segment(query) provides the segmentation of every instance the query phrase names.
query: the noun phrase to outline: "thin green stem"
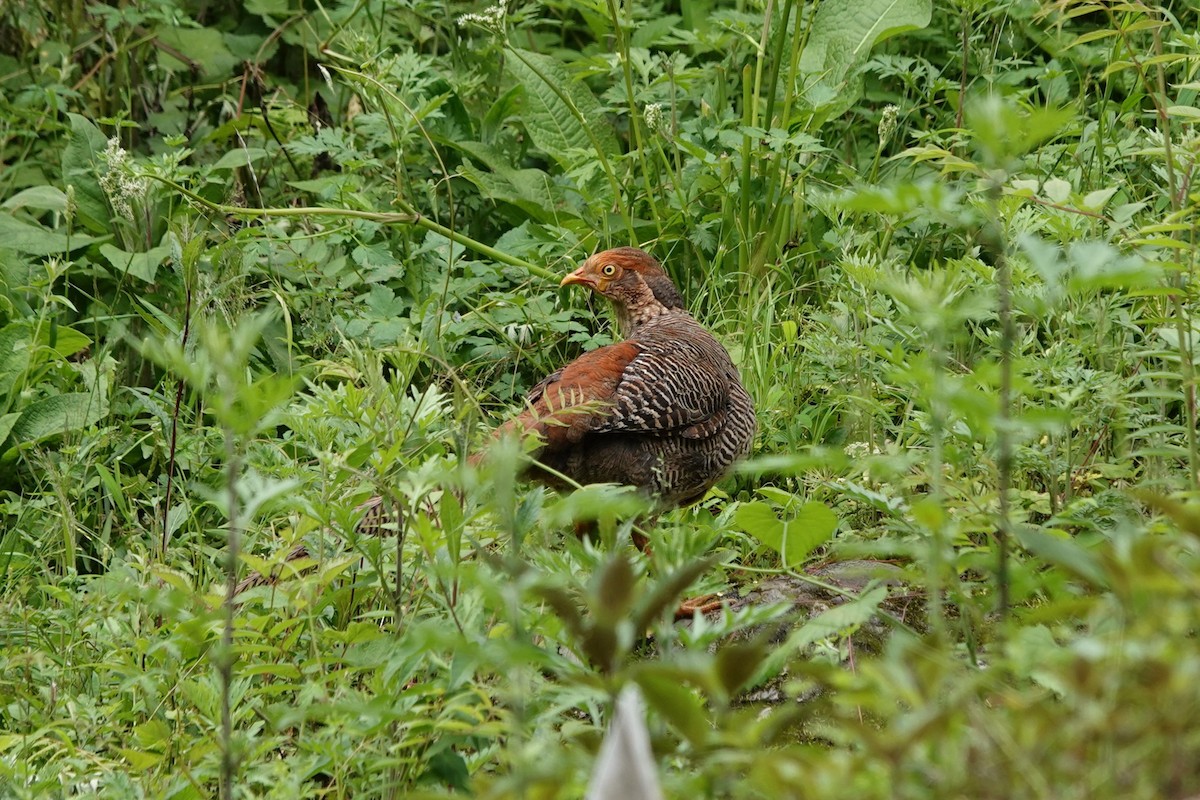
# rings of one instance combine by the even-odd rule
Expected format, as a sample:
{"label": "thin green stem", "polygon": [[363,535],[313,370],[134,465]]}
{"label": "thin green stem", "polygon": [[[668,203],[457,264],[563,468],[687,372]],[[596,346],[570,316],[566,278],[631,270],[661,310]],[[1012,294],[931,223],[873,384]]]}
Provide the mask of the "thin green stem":
{"label": "thin green stem", "polygon": [[293,217],[332,217],[358,219],[386,225],[405,224],[414,225],[437,233],[497,262],[524,269],[530,273],[549,280],[557,280],[559,276],[545,268],[503,252],[440,224],[418,212],[402,200],[397,200],[398,205],[405,209],[404,213],[366,211],[354,209],[322,207],[258,208],[235,206],[213,202],[169,179],[149,173],[141,173],[141,177],[151,178],[168,186],[194,202],[220,214],[252,218]]}
{"label": "thin green stem", "polygon": [[[663,223],[658,209],[655,188],[651,180],[649,165],[645,156],[643,135],[641,121],[638,114],[627,38],[619,16],[616,0],[606,0],[612,22],[618,56],[621,61],[629,113],[629,123],[642,176],[643,189],[660,237],[664,234]],[[635,245],[640,244],[637,240],[630,242]]]}

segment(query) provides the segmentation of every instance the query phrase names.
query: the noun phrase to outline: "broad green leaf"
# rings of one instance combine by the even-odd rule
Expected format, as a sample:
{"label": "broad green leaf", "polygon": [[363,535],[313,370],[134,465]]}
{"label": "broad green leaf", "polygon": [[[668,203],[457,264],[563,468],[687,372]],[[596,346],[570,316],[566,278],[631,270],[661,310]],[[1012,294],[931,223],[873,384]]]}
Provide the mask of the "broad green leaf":
{"label": "broad green leaf", "polygon": [[715,662],[717,676],[722,688],[727,695],[732,695],[745,685],[759,668],[767,654],[767,647],[763,641],[758,639],[748,642],[734,642],[727,644],[718,651]]}
{"label": "broad green leaf", "polygon": [[585,84],[574,79],[563,64],[549,56],[513,48],[505,64],[512,76],[525,89],[526,111],[522,117],[527,130],[537,147],[564,166],[575,166],[580,158],[571,151],[595,151],[592,136],[605,155],[612,155],[618,152],[617,141],[602,107]]}
{"label": "broad green leaf", "polygon": [[34,256],[45,256],[59,254],[85,247],[98,240],[94,237],[77,234],[69,237],[65,232],[47,229],[39,225],[23,222],[5,214],[0,214],[0,240],[6,248]]}
{"label": "broad green leaf", "polygon": [[595,613],[598,619],[610,623],[615,622],[623,618],[635,599],[635,589],[637,577],[628,559],[619,553],[605,564],[597,577]]}
{"label": "broad green leaf", "polygon": [[735,525],[779,553],[785,566],[794,567],[799,565],[812,551],[832,538],[838,523],[837,515],[824,504],[819,502],[809,502],[802,506],[794,518],[782,522],[770,505],[758,501],[742,504],[735,513],[734,519]]}
{"label": "broad green leaf", "polygon": [[821,639],[849,634],[875,616],[880,605],[887,598],[887,587],[878,585],[865,592],[855,599],[827,610],[809,620],[797,630],[790,635],[787,642],[782,649],[789,652],[804,648]]}
{"label": "broad green leaf", "polygon": [[822,0],[817,9],[809,37],[798,64],[805,80],[808,103],[827,117],[838,116],[857,102],[862,92],[861,71],[873,46],[891,37],[928,26],[932,13],[932,0]]}
{"label": "broad green leaf", "polygon": [[65,359],[89,346],[92,339],[70,327],[44,325],[39,328],[37,343],[33,341],[34,327],[31,323],[22,321],[9,324],[0,330],[0,396],[10,393],[18,377],[22,374],[52,360],[54,356]]}
{"label": "broad green leaf", "polygon": [[255,147],[245,147],[236,149],[226,153],[213,165],[212,170],[231,169],[247,166],[267,156],[266,149]]}
{"label": "broad green leaf", "polygon": [[67,204],[67,198],[66,193],[56,187],[44,185],[29,188],[17,193],[3,203],[1,207],[12,210],[22,208],[28,208],[60,212],[65,212]]}
{"label": "broad green leaf", "polygon": [[1192,106],[1175,105],[1169,106],[1166,110],[1168,115],[1189,121],[1196,122],[1200,122],[1200,108]]}
{"label": "broad green leaf", "polygon": [[710,728],[708,716],[703,704],[695,691],[660,664],[650,664],[639,671],[636,679],[646,699],[647,703],[693,744],[698,745],[703,742]]}
{"label": "broad green leaf", "polygon": [[145,252],[137,253],[129,253],[109,244],[100,245],[100,252],[112,265],[119,273],[125,273],[142,281],[149,283],[154,281],[157,270],[170,256],[170,245],[161,245]]}
{"label": "broad green leaf", "polygon": [[1038,557],[1065,570],[1098,589],[1108,588],[1109,583],[1101,562],[1095,555],[1086,549],[1069,536],[1056,536],[1028,526],[1018,526],[1017,536],[1022,546]]}
{"label": "broad green leaf", "polygon": [[99,171],[103,168],[103,155],[107,146],[107,137],[88,119],[77,114],[69,114],[70,132],[62,157],[63,182],[66,187],[73,187],[77,218],[93,233],[107,233],[109,229],[110,214],[107,200],[98,182]]}
{"label": "broad green leaf", "polygon": [[7,441],[10,433],[13,427],[22,414],[19,412],[12,412],[0,416],[0,446],[4,445]]}
{"label": "broad green leaf", "polygon": [[18,421],[13,426],[11,432],[14,445],[31,444],[62,433],[83,428],[93,424],[109,413],[107,399],[94,393],[69,393],[49,397],[33,402],[24,408]]}
{"label": "broad green leaf", "polygon": [[[239,62],[238,58],[230,51],[219,31],[209,28],[187,28],[171,26],[159,28],[156,34],[159,42],[168,46],[171,50],[159,50],[160,65],[169,71],[192,71],[193,67],[198,67],[201,74],[210,78],[222,78],[230,75]],[[184,63],[172,53],[176,53],[185,58],[190,59],[191,63]]]}

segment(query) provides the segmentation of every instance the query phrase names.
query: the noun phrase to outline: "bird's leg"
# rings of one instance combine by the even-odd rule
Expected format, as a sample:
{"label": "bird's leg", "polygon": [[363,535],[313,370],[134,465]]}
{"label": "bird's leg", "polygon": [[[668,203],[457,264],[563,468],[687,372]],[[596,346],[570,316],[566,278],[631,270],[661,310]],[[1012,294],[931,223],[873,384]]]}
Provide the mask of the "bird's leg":
{"label": "bird's leg", "polygon": [[691,619],[697,610],[703,615],[719,610],[725,606],[724,593],[711,593],[681,601],[675,613],[675,620]]}

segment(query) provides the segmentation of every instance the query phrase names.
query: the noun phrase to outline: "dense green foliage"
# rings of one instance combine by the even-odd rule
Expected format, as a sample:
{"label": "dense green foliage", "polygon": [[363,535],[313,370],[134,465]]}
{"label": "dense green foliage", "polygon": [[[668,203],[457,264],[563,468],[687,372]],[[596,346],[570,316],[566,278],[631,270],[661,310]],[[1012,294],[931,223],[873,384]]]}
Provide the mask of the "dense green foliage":
{"label": "dense green foliage", "polygon": [[[471,3],[139,0],[106,5],[66,0],[0,5],[0,797],[214,797],[581,797],[617,690],[634,681],[646,697],[657,763],[668,798],[1182,797],[1200,794],[1200,530],[1195,368],[1200,41],[1196,3],[890,0]],[[700,505],[657,520],[649,558],[629,544],[640,501],[606,486],[561,496],[513,481],[520,453],[501,447],[480,471],[462,458],[545,371],[610,338],[600,305],[556,288],[556,278],[598,247],[633,243],[662,258],[696,315],[727,344],[760,411],[756,456]],[[849,561],[893,566],[806,622],[777,602],[676,628],[667,612],[684,592],[745,592],[762,580]],[[378,494],[391,517],[383,536],[357,531],[360,503]],[[229,599],[237,580],[274,571],[280,576]],[[601,542],[577,540],[577,520],[598,520]]]}

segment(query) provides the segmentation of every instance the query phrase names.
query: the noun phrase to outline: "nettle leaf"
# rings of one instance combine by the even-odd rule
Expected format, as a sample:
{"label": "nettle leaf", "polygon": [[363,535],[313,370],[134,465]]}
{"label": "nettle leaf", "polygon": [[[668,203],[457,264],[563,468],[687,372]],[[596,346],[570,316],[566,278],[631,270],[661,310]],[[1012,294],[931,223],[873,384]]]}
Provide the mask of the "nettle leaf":
{"label": "nettle leaf", "polygon": [[810,35],[799,62],[800,70],[806,77],[808,102],[828,118],[842,114],[857,102],[862,92],[861,74],[872,47],[887,39],[905,32],[926,27],[930,22],[932,14],[932,0],[823,0],[816,12]]}
{"label": "nettle leaf", "polygon": [[818,547],[831,539],[838,525],[838,517],[826,504],[814,501],[804,504],[791,519],[784,521],[777,516],[773,507],[766,503],[757,501],[743,504],[735,511],[734,522],[737,527],[762,542],[780,555],[785,566],[794,567],[802,563],[804,559]]}
{"label": "nettle leaf", "polygon": [[529,51],[512,48],[505,65],[511,75],[525,90],[526,109],[522,117],[528,133],[538,148],[567,168],[579,160],[571,155],[571,150],[595,152],[598,146],[605,155],[615,155],[619,149],[615,134],[604,118],[604,109],[586,85],[572,77],[564,65],[551,57]]}
{"label": "nettle leaf", "polygon": [[238,168],[251,165],[267,156],[267,151],[259,147],[241,147],[224,154],[212,167],[213,171]]}
{"label": "nettle leaf", "polygon": [[0,396],[11,392],[19,376],[53,360],[56,355],[60,359],[65,359],[89,346],[92,339],[68,326],[37,326],[37,342],[33,338],[34,325],[23,321],[9,324],[0,330]]}

